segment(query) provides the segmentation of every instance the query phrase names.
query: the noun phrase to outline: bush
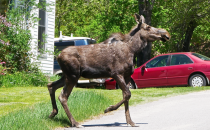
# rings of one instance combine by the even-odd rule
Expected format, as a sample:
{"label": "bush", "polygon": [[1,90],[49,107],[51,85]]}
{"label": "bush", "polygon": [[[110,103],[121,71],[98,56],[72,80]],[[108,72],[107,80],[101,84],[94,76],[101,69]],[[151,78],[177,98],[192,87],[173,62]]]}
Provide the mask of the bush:
{"label": "bush", "polygon": [[0,59],[0,75],[5,75],[6,73],[6,68],[5,65],[6,67],[6,62],[5,62]]}
{"label": "bush", "polygon": [[42,73],[40,72],[32,73],[26,72],[22,71],[24,72],[15,72],[12,74],[0,75],[0,87],[15,87],[19,86],[23,87],[36,86],[46,86],[48,82],[48,78]]}
{"label": "bush", "polygon": [[36,0],[20,0],[22,1],[18,1],[18,6],[13,4],[15,3],[14,2],[9,5],[8,8],[11,8],[6,12],[6,16],[0,15],[0,59],[1,59],[7,63],[6,66],[9,70],[13,73],[17,71],[27,71],[25,72],[37,70],[37,67],[32,65],[31,63],[31,59],[37,57],[32,55],[31,50],[31,46],[30,46],[32,38],[31,35],[30,28],[34,26],[39,21],[39,17],[34,17],[34,14],[30,12],[37,9],[45,7],[47,5],[38,4],[37,5]]}
{"label": "bush", "polygon": [[29,53],[30,49],[29,42],[31,38],[29,30],[25,30],[18,26],[9,22],[6,21],[8,21],[5,16],[0,16],[0,25],[1,23],[0,30],[0,59],[1,59],[7,63],[6,67],[10,68],[11,72],[20,71],[27,71],[31,68],[30,63],[31,63],[30,59],[31,57]]}

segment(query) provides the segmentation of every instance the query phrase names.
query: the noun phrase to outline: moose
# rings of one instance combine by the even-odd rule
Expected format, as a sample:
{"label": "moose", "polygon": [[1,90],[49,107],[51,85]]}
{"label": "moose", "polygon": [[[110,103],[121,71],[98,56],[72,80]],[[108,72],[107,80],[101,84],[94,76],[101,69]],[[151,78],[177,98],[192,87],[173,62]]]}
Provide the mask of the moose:
{"label": "moose", "polygon": [[81,76],[85,78],[106,78],[110,77],[116,80],[123,94],[123,98],[120,102],[115,105],[109,106],[104,112],[106,113],[118,109],[124,102],[125,110],[126,122],[132,126],[137,126],[132,120],[130,116],[129,107],[129,100],[131,96],[131,93],[128,86],[132,74],[134,70],[134,60],[135,54],[143,49],[147,44],[147,42],[152,42],[158,40],[160,40],[164,42],[170,40],[170,34],[166,30],[162,29],[155,28],[150,26],[145,23],[145,19],[142,15],[134,14],[137,25],[133,27],[129,33],[124,35],[120,33],[116,33],[106,40],[100,44],[95,44],[84,46],[71,46],[66,48],[58,55],[57,60],[63,72],[63,76],[58,80],[47,85],[50,94],[53,110],[49,116],[51,119],[58,114],[58,109],[56,103],[55,96],[55,92],[58,88],[63,87],[62,91],[58,98],[62,105],[71,123],[71,127],[82,127],[79,123],[75,121],[67,105],[68,98],[71,93],[73,88]]}

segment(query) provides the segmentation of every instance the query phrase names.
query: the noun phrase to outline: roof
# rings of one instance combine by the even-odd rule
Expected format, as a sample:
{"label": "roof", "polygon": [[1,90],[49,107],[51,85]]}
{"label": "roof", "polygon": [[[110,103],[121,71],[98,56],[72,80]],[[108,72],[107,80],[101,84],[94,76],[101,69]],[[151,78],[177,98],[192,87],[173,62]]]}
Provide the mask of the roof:
{"label": "roof", "polygon": [[71,41],[76,40],[80,40],[85,39],[96,40],[91,38],[85,37],[72,37],[64,36],[61,38],[54,38],[54,41],[69,41],[73,40]]}
{"label": "roof", "polygon": [[[179,54],[190,54],[194,52],[173,52],[175,53],[171,53],[159,54],[162,55],[166,55]],[[158,56],[159,56],[159,55],[158,54]]]}

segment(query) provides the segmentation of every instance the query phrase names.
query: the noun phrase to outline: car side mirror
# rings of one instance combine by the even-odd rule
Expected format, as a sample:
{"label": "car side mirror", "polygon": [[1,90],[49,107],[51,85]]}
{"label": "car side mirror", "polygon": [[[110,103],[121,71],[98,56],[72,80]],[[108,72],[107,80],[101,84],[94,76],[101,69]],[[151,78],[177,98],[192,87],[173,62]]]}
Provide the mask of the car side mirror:
{"label": "car side mirror", "polygon": [[144,71],[148,71],[147,70],[146,66],[144,66],[141,68],[142,72]]}
{"label": "car side mirror", "polygon": [[146,66],[143,66],[141,69],[143,72],[146,68]]}

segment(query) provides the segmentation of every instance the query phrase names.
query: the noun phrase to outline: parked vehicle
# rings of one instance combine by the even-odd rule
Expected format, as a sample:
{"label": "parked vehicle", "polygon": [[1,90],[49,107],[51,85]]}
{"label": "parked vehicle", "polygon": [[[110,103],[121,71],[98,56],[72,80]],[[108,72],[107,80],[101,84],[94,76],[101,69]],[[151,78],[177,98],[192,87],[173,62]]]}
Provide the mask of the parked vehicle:
{"label": "parked vehicle", "polygon": [[[134,72],[131,77],[131,82],[129,85],[130,88],[134,89],[138,88],[153,87],[176,86],[183,86],[188,85],[194,87],[199,87],[209,85],[210,73],[210,58],[205,56],[198,53],[190,52],[182,52],[178,53],[171,53],[167,54],[159,55],[153,58],[139,67],[134,70]],[[109,79],[105,81],[105,85],[106,89],[117,89],[118,87],[117,83],[113,79]]]}
{"label": "parked vehicle", "polygon": [[[54,38],[54,42],[55,50],[60,51],[61,51],[65,48],[71,46],[77,46],[88,45],[96,43],[95,39],[90,38],[86,37],[74,37],[62,36],[62,34],[59,35],[61,35],[60,38]],[[104,84],[105,80],[106,79],[86,79],[82,77],[78,80],[78,82],[77,86],[91,86],[98,85],[100,86]],[[57,75],[62,75],[62,71],[55,57],[54,60],[54,74]]]}

